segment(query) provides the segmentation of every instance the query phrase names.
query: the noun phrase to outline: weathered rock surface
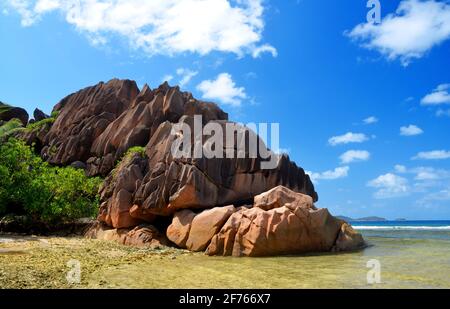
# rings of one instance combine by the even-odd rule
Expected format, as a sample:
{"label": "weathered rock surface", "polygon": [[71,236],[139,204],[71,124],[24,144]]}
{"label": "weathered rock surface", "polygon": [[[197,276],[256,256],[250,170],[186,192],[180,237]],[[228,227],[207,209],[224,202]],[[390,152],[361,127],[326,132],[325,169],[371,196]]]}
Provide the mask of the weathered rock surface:
{"label": "weathered rock surface", "polygon": [[254,207],[260,208],[264,210],[268,210],[281,207],[289,203],[294,207],[302,207],[308,209],[315,209],[314,202],[310,195],[300,194],[282,186],[278,186],[270,190],[254,197]]}
{"label": "weathered rock surface", "polygon": [[170,244],[165,235],[160,233],[157,228],[151,225],[140,225],[133,228],[113,229],[101,224],[96,224],[87,231],[85,235],[88,238],[119,242],[125,245],[150,248],[158,248],[164,246],[169,246]]}
{"label": "weathered rock surface", "polygon": [[52,164],[62,165],[66,165],[76,161],[86,162],[89,158],[91,153],[91,147],[96,138],[101,135],[108,126],[113,121],[129,108],[130,104],[139,93],[139,89],[134,81],[114,79],[106,83],[102,82],[94,86],[86,88],[68,96],[62,100],[54,107],[54,111],[58,111],[59,115],[49,132],[46,136],[45,145],[42,150],[41,155]]}
{"label": "weathered rock surface", "polygon": [[106,224],[115,228],[127,228],[135,226],[143,222],[152,222],[155,216],[149,213],[133,203],[133,194],[142,181],[143,174],[147,169],[147,164],[146,159],[142,157],[140,153],[133,153],[126,157],[105,180],[100,189],[100,195],[102,203],[100,207],[98,219]]}
{"label": "weathered rock surface", "polygon": [[[174,157],[171,150],[177,136],[171,133],[176,124],[165,122],[156,130],[146,148],[146,152],[150,169],[144,177],[140,186],[136,192],[134,202],[151,212],[160,215],[169,215],[178,210],[187,208],[196,209],[205,209],[213,206],[230,205],[240,205],[253,202],[253,197],[278,185],[282,185],[311,196],[313,200],[317,200],[317,195],[308,175],[294,163],[290,161],[287,155],[280,156],[270,153],[275,159],[275,169],[262,169],[261,164],[266,161],[260,157],[252,158],[247,153],[244,158],[225,158],[226,148],[221,149],[223,158],[213,158],[209,159],[204,156],[198,159],[192,158],[178,158]],[[192,126],[193,121],[191,117],[185,116],[180,119],[179,124],[184,123]],[[224,128],[222,132],[226,132],[225,126],[231,122],[225,121],[211,121]],[[237,129],[242,132],[249,131],[245,127],[236,125]],[[191,143],[193,153],[195,145]]]}
{"label": "weathered rock surface", "polygon": [[187,210],[182,210],[174,214],[172,222],[167,229],[166,234],[169,240],[181,248],[186,248],[186,243],[188,239],[193,219],[197,215],[193,211],[186,209]]}
{"label": "weathered rock surface", "polygon": [[167,230],[167,238],[179,247],[195,251],[205,251],[208,255],[239,256],[267,256],[306,253],[307,252],[331,252],[355,250],[364,247],[364,241],[361,235],[353,230],[347,223],[332,216],[327,209],[317,209],[313,204],[312,197],[290,190],[285,187],[279,186],[254,198],[255,202],[253,206],[239,207],[229,206],[212,208],[196,214],[190,210],[182,210],[175,213],[171,224]]}
{"label": "weathered rock surface", "polygon": [[40,109],[36,108],[33,113],[34,119],[35,121],[39,121],[49,118],[49,115],[47,115],[42,111]]}
{"label": "weathered rock surface", "polygon": [[19,119],[25,127],[26,124],[27,126],[29,116],[25,109],[11,106],[2,102],[0,102],[0,121],[2,121],[6,122],[12,119]]}
{"label": "weathered rock surface", "polygon": [[[258,256],[283,255],[310,252],[329,252],[335,250],[335,246],[344,250],[353,250],[363,246],[361,234],[344,232],[347,239],[338,244],[336,240],[341,231],[348,231],[344,222],[330,215],[327,209],[316,209],[308,198],[300,193],[290,192],[285,188],[279,187],[258,197],[259,200],[272,201],[292,200],[275,208],[262,207],[270,210],[264,210],[259,207],[248,209],[242,209],[231,215],[219,232],[213,237],[206,251],[207,255]],[[278,203],[271,203],[271,205],[281,205]]]}
{"label": "weathered rock surface", "polygon": [[23,140],[26,144],[34,147],[35,151],[40,152],[44,146],[46,137],[52,125],[51,123],[46,123],[41,126],[31,129],[22,130],[18,131],[13,134],[14,137]]}
{"label": "weathered rock surface", "polygon": [[186,243],[186,248],[192,251],[204,251],[209,244],[212,238],[220,229],[227,220],[236,210],[234,206],[230,205],[225,207],[218,207],[208,210],[206,210],[195,216],[192,221],[188,239]]}
{"label": "weathered rock surface", "polygon": [[358,249],[364,246],[365,244],[364,240],[361,234],[357,232],[347,223],[343,223],[339,232],[339,234],[334,247],[333,246],[333,251],[350,251]]}
{"label": "weathered rock surface", "polygon": [[158,88],[152,91],[148,85],[146,85],[132,103],[129,109],[123,113],[106,128],[102,134],[96,138],[92,146],[91,152],[95,155],[97,161],[90,160],[90,174],[94,175],[103,172],[95,167],[106,163],[101,159],[112,155],[113,161],[117,160],[130,148],[134,146],[145,146],[148,142],[161,123],[167,121],[176,122],[184,115],[201,115],[205,121],[216,119],[227,119],[228,115],[219,108],[215,104],[202,102],[195,100],[190,93],[184,92],[180,92],[178,87],[169,87],[166,82]]}

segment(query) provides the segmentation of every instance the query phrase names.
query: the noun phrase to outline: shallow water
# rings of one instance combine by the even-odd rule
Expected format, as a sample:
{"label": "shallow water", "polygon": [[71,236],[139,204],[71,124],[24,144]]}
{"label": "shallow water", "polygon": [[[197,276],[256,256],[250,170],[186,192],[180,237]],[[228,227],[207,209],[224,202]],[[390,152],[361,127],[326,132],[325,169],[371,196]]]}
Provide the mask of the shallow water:
{"label": "shallow water", "polygon": [[[361,230],[370,246],[361,251],[350,253],[257,258],[210,257],[200,253],[192,253],[182,250],[166,248],[162,250],[141,249],[119,245],[118,243],[78,238],[68,238],[54,237],[49,238],[0,236],[3,240],[0,244],[0,288],[43,288],[70,288],[75,287],[112,288],[450,288],[450,239],[441,234],[437,239],[423,232],[406,237],[402,231]],[[67,263],[71,259],[79,260],[81,265],[81,283],[73,285],[67,283],[66,276],[68,270]],[[367,267],[367,262],[379,261],[381,283],[368,284],[367,275],[373,269]]]}
{"label": "shallow water", "polygon": [[[450,241],[430,239],[408,239],[373,237],[366,237],[371,246],[361,251],[352,253],[264,258],[247,258],[209,257],[202,254],[183,255],[173,259],[163,259],[150,262],[145,260],[125,265],[119,265],[102,272],[92,274],[92,280],[88,280],[90,286],[97,286],[96,282],[101,281],[104,287],[143,288],[450,288]],[[381,283],[368,284],[367,275],[371,268],[367,268],[367,263],[374,259],[380,262]]]}

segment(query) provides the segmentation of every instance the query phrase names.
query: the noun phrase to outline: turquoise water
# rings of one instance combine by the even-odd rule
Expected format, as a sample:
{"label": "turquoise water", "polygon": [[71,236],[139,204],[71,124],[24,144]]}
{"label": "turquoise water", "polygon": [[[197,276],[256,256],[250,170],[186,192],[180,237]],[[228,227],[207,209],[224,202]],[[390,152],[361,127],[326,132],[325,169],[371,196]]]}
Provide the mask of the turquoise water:
{"label": "turquoise water", "polygon": [[[99,279],[106,283],[105,287],[190,288],[450,288],[450,221],[390,221],[386,222],[354,222],[353,226],[362,233],[369,246],[359,251],[340,254],[318,254],[257,258],[210,257],[200,254],[179,255],[175,260],[142,261],[128,265],[121,265],[102,273],[94,273],[90,282],[90,287],[96,287]],[[379,265],[379,282],[369,282],[368,278],[373,271],[375,263]]]}
{"label": "turquoise water", "polygon": [[431,239],[450,240],[450,221],[446,220],[435,221],[418,220],[414,221],[365,221],[351,222],[352,226],[367,237],[375,237],[417,239]]}

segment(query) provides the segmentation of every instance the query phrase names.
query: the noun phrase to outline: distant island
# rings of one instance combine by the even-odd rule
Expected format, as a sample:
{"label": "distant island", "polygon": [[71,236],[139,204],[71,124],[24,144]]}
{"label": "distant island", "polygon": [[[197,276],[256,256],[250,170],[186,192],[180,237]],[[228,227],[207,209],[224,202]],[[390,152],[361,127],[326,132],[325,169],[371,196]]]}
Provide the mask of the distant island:
{"label": "distant island", "polygon": [[344,216],[337,216],[337,218],[338,218],[345,221],[350,222],[367,221],[372,221],[376,222],[381,221],[387,221],[387,219],[381,217],[373,216],[358,218],[352,218]]}

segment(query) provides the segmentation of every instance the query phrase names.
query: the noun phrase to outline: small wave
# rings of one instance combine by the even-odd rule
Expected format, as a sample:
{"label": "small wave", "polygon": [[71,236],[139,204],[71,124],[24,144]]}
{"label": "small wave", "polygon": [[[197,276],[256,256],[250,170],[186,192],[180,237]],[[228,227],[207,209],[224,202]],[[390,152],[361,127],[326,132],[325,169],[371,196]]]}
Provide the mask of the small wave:
{"label": "small wave", "polygon": [[357,230],[415,230],[436,231],[444,231],[449,230],[450,232],[450,226],[363,226],[353,225],[353,227]]}

